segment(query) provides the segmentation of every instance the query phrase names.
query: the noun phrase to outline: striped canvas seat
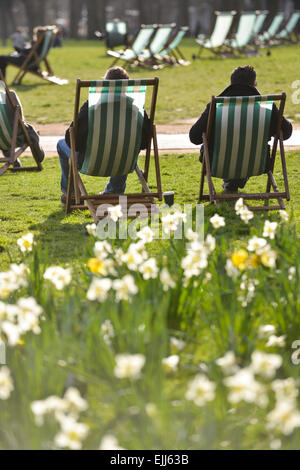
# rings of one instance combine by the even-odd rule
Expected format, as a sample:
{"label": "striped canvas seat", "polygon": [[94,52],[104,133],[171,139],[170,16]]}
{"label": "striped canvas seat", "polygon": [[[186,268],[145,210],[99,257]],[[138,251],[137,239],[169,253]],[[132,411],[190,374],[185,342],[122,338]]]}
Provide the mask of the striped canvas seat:
{"label": "striped canvas seat", "polygon": [[[250,210],[272,210],[285,209],[283,199],[289,200],[290,196],[281,126],[286,98],[286,93],[276,95],[254,96],[246,97],[242,96],[236,97],[213,97],[210,105],[207,128],[203,134],[204,154],[200,184],[199,201],[208,200],[212,203],[218,204],[225,201],[235,201],[242,197],[246,200],[263,200],[265,205],[249,206]],[[213,177],[237,181],[262,174],[266,175],[267,183],[265,192],[249,192],[227,191],[218,193],[213,181]],[[284,190],[279,190],[273,174],[275,164],[278,142],[279,148],[284,186]],[[275,117],[278,119],[276,132],[270,129],[273,107],[276,103],[280,105]],[[205,176],[208,184],[209,194],[204,194],[204,186]],[[273,134],[273,143],[269,153],[268,142]],[[272,199],[278,200],[278,205],[269,204]]]}
{"label": "striped canvas seat", "polygon": [[9,149],[10,149],[12,142],[12,128],[10,123],[8,120],[5,108],[6,98],[6,93],[5,88],[2,87],[4,86],[0,86],[0,149],[5,151]]}
{"label": "striped canvas seat", "polygon": [[[122,204],[122,213],[130,218],[137,216],[135,208],[143,206],[143,213],[145,217],[159,210],[153,198],[162,199],[161,179],[156,131],[154,120],[159,81],[156,77],[152,79],[85,81],[77,80],[74,116],[74,124],[70,129],[71,156],[66,205],[66,213],[79,208],[89,208],[95,222],[106,216],[108,205]],[[76,158],[76,139],[80,98],[80,92],[82,88],[89,88],[88,109],[88,131],[87,146],[80,172],[85,175],[101,177],[110,176],[122,176],[135,171],[141,185],[141,191],[136,193],[116,194],[107,193],[93,194],[88,193],[77,167]],[[152,144],[153,144],[156,183],[157,191],[149,189],[148,181]],[[145,150],[144,170],[140,169],[137,161],[141,146],[142,137]],[[147,132],[143,132],[146,91],[148,95],[146,103],[148,112]],[[72,190],[74,191],[76,201],[72,201]],[[119,201],[120,196],[123,202]]]}
{"label": "striped canvas seat", "polygon": [[142,25],[131,45],[131,48],[124,50],[116,51],[108,50],[106,53],[116,58],[112,64],[113,67],[116,64],[118,60],[123,60],[124,62],[131,63],[138,59],[138,57],[142,52],[143,50],[147,48],[157,28],[156,26],[152,25]]}
{"label": "striped canvas seat", "polygon": [[[20,106],[17,106],[0,70],[0,150],[4,153],[3,158],[0,153],[0,175],[4,174],[7,170],[18,171],[30,170],[37,171],[42,171],[42,166],[35,154],[32,145],[28,132],[22,117]],[[37,166],[13,166],[16,161],[28,147],[29,147]]]}
{"label": "striped canvas seat", "polygon": [[140,149],[144,116],[144,110],[146,87],[146,80],[121,80],[107,81],[94,81],[90,87],[88,103],[89,107],[89,128],[86,152],[81,170],[81,173],[93,176],[120,176],[134,171]]}
{"label": "striped canvas seat", "polygon": [[236,179],[259,175],[266,172],[266,165],[268,153],[268,144],[273,102],[273,95],[268,96],[234,97],[219,98],[216,106],[214,148],[212,163],[212,176],[223,178]]}

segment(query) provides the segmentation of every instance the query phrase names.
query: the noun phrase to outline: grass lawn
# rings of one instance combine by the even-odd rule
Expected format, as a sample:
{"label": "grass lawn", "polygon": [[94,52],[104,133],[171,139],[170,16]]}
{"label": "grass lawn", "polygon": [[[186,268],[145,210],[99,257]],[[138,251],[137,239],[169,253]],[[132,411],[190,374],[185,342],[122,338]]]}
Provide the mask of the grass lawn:
{"label": "grass lawn", "polygon": [[[229,82],[231,71],[238,66],[248,64],[253,65],[257,71],[258,89],[263,94],[274,93],[287,92],[286,115],[291,118],[299,120],[299,106],[292,103],[291,95],[296,91],[292,87],[292,83],[299,78],[299,67],[297,66],[299,57],[299,45],[295,45],[273,48],[270,56],[266,56],[266,49],[261,49],[262,57],[254,57],[222,60],[214,57],[208,53],[204,53],[203,59],[192,61],[191,56],[197,52],[198,47],[194,39],[190,38],[184,40],[181,47],[184,54],[192,63],[187,67],[166,67],[162,70],[155,71],[139,68],[130,69],[130,76],[134,78],[159,76],[160,80],[156,119],[156,123],[169,123],[178,119],[196,118],[201,112],[213,94],[219,94]],[[69,123],[73,116],[73,111],[76,79],[101,79],[107,69],[114,60],[106,54],[103,42],[97,41],[66,41],[63,47],[51,50],[49,60],[56,75],[69,80],[69,84],[64,86],[55,86],[29,75],[26,76],[21,86],[15,87],[23,105],[27,120],[39,123],[62,122]],[[11,83],[17,71],[16,67],[10,66],[7,69],[7,81]],[[2,54],[11,52],[11,47],[2,48]]]}
{"label": "grass lawn", "polygon": [[[289,222],[277,212],[258,213],[247,223],[225,204],[217,207],[205,203],[205,241],[200,241],[196,233],[179,240],[142,240],[146,233],[140,233],[141,243],[113,239],[108,243],[87,235],[85,226],[93,221],[87,210],[66,215],[60,203],[60,165],[57,157],[46,158],[41,173],[6,173],[1,177],[0,236],[0,449],[96,449],[117,450],[120,446],[128,450],[149,449],[299,449],[300,435],[299,365],[300,313],[300,241],[296,231],[300,224],[299,151],[287,151],[286,155],[291,197],[287,206]],[[222,90],[232,69],[240,64],[251,63],[257,68],[259,88],[262,93],[287,91],[288,95],[286,115],[297,120],[298,109],[291,101],[292,82],[299,78],[297,45],[272,50],[272,56],[222,61],[206,56],[187,67],[167,68],[158,72],[139,70],[132,72],[133,77],[157,75],[161,78],[156,122],[165,123],[197,116],[213,94]],[[101,78],[112,61],[106,57],[101,42],[70,42],[51,52],[50,60],[57,75],[70,80],[69,86],[59,87],[28,77],[18,90],[28,121],[69,123],[72,118],[76,77],[86,79]],[[163,191],[175,190],[175,202],[181,205],[197,203],[201,168],[197,154],[160,154]],[[246,191],[264,192],[266,181],[262,176],[248,180]],[[89,188],[97,192],[103,189],[107,179],[83,177]],[[27,232],[33,232],[35,244],[25,243],[21,254],[16,241]],[[197,50],[194,40],[186,39],[182,49],[188,58]],[[127,192],[140,190],[136,175],[129,175]],[[279,159],[273,172],[280,190],[283,182]],[[218,219],[220,228],[209,220],[216,212],[225,219]],[[148,185],[154,186],[154,169],[152,164]],[[13,77],[13,70],[8,70],[8,83]]]}
{"label": "grass lawn", "polygon": [[[39,173],[23,173],[13,174],[6,172],[1,178],[1,196],[2,202],[0,212],[1,225],[0,244],[0,265],[6,266],[10,263],[7,248],[13,259],[18,259],[18,254],[15,242],[24,232],[31,231],[35,233],[42,243],[44,249],[48,251],[50,263],[60,263],[64,264],[81,259],[81,245],[85,238],[85,225],[92,222],[88,211],[78,211],[67,216],[60,204],[60,168],[58,158],[46,158],[43,171]],[[198,196],[200,173],[200,165],[197,154],[173,155],[161,155],[161,171],[163,187],[163,191],[175,190],[175,202],[179,204],[195,204]],[[287,164],[291,193],[291,200],[287,205],[289,211],[293,211],[298,227],[300,220],[300,190],[298,182],[300,177],[299,158],[299,152],[287,152]],[[233,224],[228,230],[235,229],[238,233],[243,225],[233,212],[224,207],[218,207],[217,212],[231,218]],[[265,187],[265,179],[260,177],[250,179],[247,185],[247,190],[252,192],[263,191]],[[106,178],[83,178],[89,183],[89,187],[97,192],[104,189]],[[138,191],[140,186],[135,173],[129,176],[127,192]],[[282,185],[281,169],[278,159],[274,174],[278,185]],[[216,207],[206,204],[206,215],[216,212]],[[153,164],[150,179],[150,187],[154,182]],[[217,180],[217,189],[222,184]]]}

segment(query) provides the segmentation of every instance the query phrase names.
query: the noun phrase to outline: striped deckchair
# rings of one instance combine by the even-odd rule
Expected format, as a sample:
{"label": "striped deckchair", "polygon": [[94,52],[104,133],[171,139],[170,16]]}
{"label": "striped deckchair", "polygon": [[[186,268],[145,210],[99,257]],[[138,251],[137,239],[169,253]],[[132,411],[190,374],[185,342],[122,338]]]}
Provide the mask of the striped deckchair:
{"label": "striped deckchair", "polygon": [[[22,65],[10,64],[20,69],[19,70],[13,81],[13,85],[20,85],[25,75],[29,72],[49,82],[60,85],[68,84],[68,80],[59,78],[55,76],[47,58],[52,47],[55,37],[58,32],[57,28],[53,26],[48,26],[38,39]],[[45,72],[41,68],[42,63],[46,68]]]}
{"label": "striped deckchair", "polygon": [[278,32],[284,20],[284,13],[282,12],[278,12],[274,17],[268,29],[263,34],[258,36],[258,41],[257,41],[260,46],[266,45],[271,43],[272,39],[274,39],[274,38]]}
{"label": "striped deckchair", "polygon": [[236,11],[226,12],[215,11],[216,16],[214,25],[211,33],[209,38],[199,36],[196,40],[200,47],[198,53],[194,58],[199,58],[204,49],[206,49],[219,56],[224,57],[224,55],[227,51],[227,48],[224,49],[224,44],[227,37],[231,29],[234,17],[237,13]]}
{"label": "striped deckchair", "polygon": [[127,23],[116,19],[111,21],[107,21],[105,27],[105,40],[107,49],[112,49],[117,46],[127,45]]}
{"label": "striped deckchair", "polygon": [[[23,120],[21,110],[19,106],[17,106],[12,97],[1,71],[0,72],[0,149],[3,153],[4,157],[0,159],[0,176],[8,170],[15,171],[28,171],[30,170],[41,171],[43,167],[36,157],[31,145],[31,141]],[[16,161],[28,147],[30,147],[32,155],[36,163],[36,166],[26,167],[13,167]],[[9,101],[14,111],[14,116],[12,125],[7,115],[6,108],[7,99]]]}
{"label": "striped deckchair", "polygon": [[[128,214],[133,204],[142,203],[147,210],[147,214],[157,209],[153,197],[162,200],[161,182],[158,151],[154,119],[158,86],[158,78],[151,79],[86,81],[77,80],[74,119],[74,125],[71,129],[71,160],[66,209],[68,213],[79,204],[80,199],[85,202],[95,221],[102,217],[97,207],[106,204],[118,204],[119,195],[105,194],[89,195],[79,175],[76,164],[75,143],[81,89],[89,86],[88,111],[89,123],[87,145],[83,163],[80,173],[85,175],[102,177],[113,176],[121,176],[136,171],[142,187],[142,193],[126,194]],[[138,166],[137,161],[140,150],[144,117],[144,108],[146,93],[150,87],[151,91],[150,132],[146,152],[145,167],[142,172]],[[150,160],[151,142],[153,141],[157,188],[157,192],[151,192],[147,184]],[[71,205],[71,196],[73,187],[75,195],[75,204]]]}
{"label": "striped deckchair", "polygon": [[241,13],[239,20],[238,27],[233,39],[228,40],[225,42],[226,46],[233,56],[237,53],[239,54],[252,55],[257,55],[257,47],[251,46],[250,47],[250,43],[253,37],[253,34],[258,15],[257,11],[253,12],[245,12]]}
{"label": "striped deckchair", "polygon": [[298,42],[298,40],[297,35],[293,34],[297,26],[300,16],[300,10],[296,10],[298,11],[293,12],[286,24],[281,32],[276,35],[276,40],[279,40],[279,42],[289,41],[290,42]]}
{"label": "striped deckchair", "polygon": [[255,40],[256,37],[262,32],[264,24],[269,12],[268,10],[265,10],[261,11],[257,11],[258,14],[256,20],[253,30],[253,39]]}
{"label": "striped deckchair", "polygon": [[[249,207],[253,210],[285,209],[283,198],[289,200],[289,191],[283,143],[281,131],[281,124],[286,96],[283,92],[282,95],[253,96],[249,97],[213,97],[209,114],[207,130],[203,135],[204,149],[204,160],[201,178],[199,200],[208,200],[215,203],[226,200],[236,200],[240,198],[252,200],[265,200],[265,206]],[[240,179],[255,176],[267,174],[267,188],[265,193],[217,194],[211,177],[229,179]],[[285,190],[280,192],[274,179],[273,172],[278,141],[280,145],[280,151]],[[270,136],[270,124],[274,102],[280,102],[277,133],[274,138],[271,154],[269,156],[268,143]],[[206,174],[209,188],[209,195],[203,195],[204,179]],[[280,205],[274,206],[268,205],[269,199],[277,199]],[[270,193],[271,185],[274,191]]]}
{"label": "striped deckchair", "polygon": [[136,35],[129,49],[117,51],[108,50],[107,53],[111,56],[116,57],[111,66],[114,66],[119,60],[123,61],[125,65],[128,64],[133,64],[138,61],[138,58],[142,51],[148,47],[157,29],[157,25],[141,25],[140,29]]}
{"label": "striped deckchair", "polygon": [[148,66],[155,68],[157,68],[158,63],[157,56],[159,57],[160,52],[166,45],[176,26],[176,23],[171,23],[173,24],[158,25],[157,29],[154,36],[147,49],[145,49],[140,53],[138,57],[138,61],[139,65]]}
{"label": "striped deckchair", "polygon": [[157,59],[172,64],[189,65],[190,63],[184,56],[179,48],[179,45],[183,38],[185,36],[189,29],[187,26],[182,26],[176,31],[174,36],[170,38],[169,42],[163,50],[159,52],[156,56]]}

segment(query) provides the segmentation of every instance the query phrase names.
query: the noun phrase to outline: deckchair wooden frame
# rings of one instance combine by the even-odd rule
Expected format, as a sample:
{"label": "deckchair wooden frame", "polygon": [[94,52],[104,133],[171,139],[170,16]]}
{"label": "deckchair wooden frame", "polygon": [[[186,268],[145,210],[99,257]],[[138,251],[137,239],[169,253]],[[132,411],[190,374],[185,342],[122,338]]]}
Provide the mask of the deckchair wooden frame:
{"label": "deckchair wooden frame", "polygon": [[[150,119],[150,128],[148,144],[146,150],[144,169],[142,171],[137,164],[135,170],[142,187],[142,193],[126,193],[128,200],[128,209],[130,209],[130,205],[137,203],[144,203],[147,208],[149,214],[154,203],[154,196],[161,202],[162,194],[160,168],[156,129],[154,122],[159,80],[157,76],[153,79],[147,79],[147,87],[152,87],[152,94],[149,121]],[[99,219],[97,212],[97,206],[100,204],[118,204],[120,194],[88,194],[85,186],[80,176],[77,168],[76,157],[75,144],[78,121],[78,115],[80,99],[80,92],[81,88],[87,88],[92,85],[92,81],[82,81],[77,78],[74,112],[73,126],[70,130],[71,154],[66,204],[66,212],[69,213],[74,209],[83,209],[82,202],[86,202],[86,208],[90,210],[92,217],[96,223]],[[148,185],[148,180],[151,152],[151,145],[153,141],[155,172],[157,187],[157,191],[151,191]],[[75,203],[72,204],[72,190],[74,190],[75,198]]]}
{"label": "deckchair wooden frame", "polygon": [[[35,155],[31,142],[30,137],[27,130],[23,120],[21,111],[20,106],[16,105],[12,97],[9,89],[2,73],[0,69],[0,79],[3,83],[5,88],[7,98],[8,98],[14,110],[14,117],[12,131],[12,142],[9,157],[0,158],[0,163],[5,163],[0,169],[0,175],[4,174],[7,170],[16,172],[19,171],[41,171],[43,168],[41,164]],[[29,146],[34,159],[36,163],[36,166],[23,167],[13,167],[13,165],[16,161]],[[16,148],[17,143],[18,131],[20,125],[26,142],[26,143],[19,148]]]}
{"label": "deckchair wooden frame", "polygon": [[[220,46],[212,47],[206,47],[204,44],[200,43],[200,38],[198,41],[196,38],[196,41],[199,45],[199,49],[197,55],[194,57],[199,59],[201,55],[204,49],[205,49],[211,52],[219,57],[224,58],[227,53],[228,55],[228,49],[225,44],[224,42]],[[209,40],[211,37],[214,31],[218,18],[219,15],[227,13],[227,14],[231,14],[232,18],[232,22],[229,29],[227,34],[224,40],[225,41],[227,36],[229,36],[231,32],[234,27],[234,22],[235,24],[234,18],[237,13],[237,11],[233,10],[231,11],[225,12],[215,11],[215,20],[212,25],[211,30],[209,34],[205,39],[205,40]]]}
{"label": "deckchair wooden frame", "polygon": [[[213,183],[211,172],[211,161],[209,151],[209,145],[213,130],[216,105],[219,102],[218,97],[212,96],[206,132],[203,133],[204,157],[201,174],[199,197],[199,202],[204,201],[208,201],[215,204],[226,201],[235,201],[241,198],[248,200],[264,200],[264,205],[258,206],[248,206],[252,211],[271,210],[276,210],[285,209],[285,205],[282,199],[290,200],[290,196],[287,172],[284,148],[281,126],[286,98],[286,93],[277,95],[273,95],[274,101],[280,101],[277,130],[274,138],[270,156],[269,169],[266,173],[267,175],[267,183],[265,193],[224,193],[218,194]],[[284,184],[284,191],[279,191],[278,187],[273,174],[278,143],[279,141],[279,146],[281,161]],[[204,194],[204,182],[206,176],[209,190],[209,194]],[[270,199],[277,199],[279,205],[272,205],[268,204]],[[273,192],[270,191],[272,187]]]}
{"label": "deckchair wooden frame", "polygon": [[[21,66],[11,63],[8,64],[19,69],[13,81],[13,85],[20,85],[24,77],[28,72],[46,81],[56,84],[60,85],[67,84],[68,80],[59,78],[55,76],[53,71],[47,58],[47,56],[51,48],[51,44],[52,44],[58,31],[56,28],[52,28],[52,34],[48,51],[45,57],[41,61],[37,51],[44,39],[46,34],[50,29],[43,31],[40,36],[37,40],[32,49]],[[34,70],[27,66],[34,60],[37,68]],[[41,66],[43,62],[47,70],[42,72]]]}

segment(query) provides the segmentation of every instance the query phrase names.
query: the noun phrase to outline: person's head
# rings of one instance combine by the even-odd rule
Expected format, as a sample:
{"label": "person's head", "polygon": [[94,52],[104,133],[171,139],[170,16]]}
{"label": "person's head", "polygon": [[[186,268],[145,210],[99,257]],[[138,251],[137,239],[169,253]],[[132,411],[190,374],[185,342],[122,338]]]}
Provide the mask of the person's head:
{"label": "person's head", "polygon": [[253,67],[248,65],[246,66],[238,67],[232,72],[231,77],[231,83],[232,85],[237,84],[247,85],[251,86],[255,86],[257,85],[256,78],[256,73]]}
{"label": "person's head", "polygon": [[107,70],[104,77],[105,80],[116,80],[129,79],[129,76],[125,69],[121,68],[123,67],[116,66],[114,67],[112,67]]}

